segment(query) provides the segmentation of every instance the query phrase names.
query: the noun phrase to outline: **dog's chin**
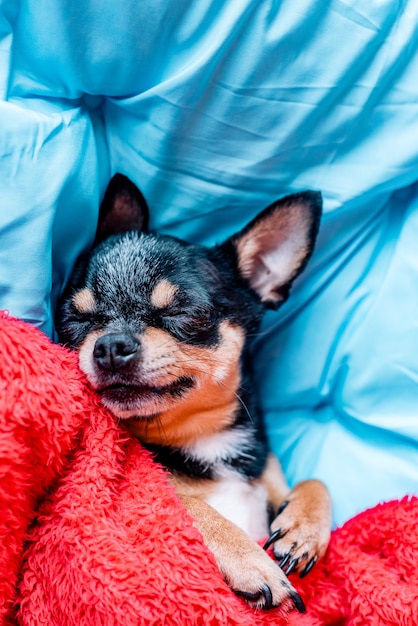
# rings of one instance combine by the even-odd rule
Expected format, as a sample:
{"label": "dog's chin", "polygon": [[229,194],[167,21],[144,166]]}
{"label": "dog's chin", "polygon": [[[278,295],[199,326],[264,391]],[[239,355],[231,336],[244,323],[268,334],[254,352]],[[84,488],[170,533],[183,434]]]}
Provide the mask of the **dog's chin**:
{"label": "dog's chin", "polygon": [[97,389],[103,405],[107,408],[117,417],[121,419],[139,419],[150,420],[156,418],[159,414],[173,406],[177,402],[194,386],[194,379],[187,377],[182,377],[166,385],[158,386],[128,384],[124,383],[114,383]]}

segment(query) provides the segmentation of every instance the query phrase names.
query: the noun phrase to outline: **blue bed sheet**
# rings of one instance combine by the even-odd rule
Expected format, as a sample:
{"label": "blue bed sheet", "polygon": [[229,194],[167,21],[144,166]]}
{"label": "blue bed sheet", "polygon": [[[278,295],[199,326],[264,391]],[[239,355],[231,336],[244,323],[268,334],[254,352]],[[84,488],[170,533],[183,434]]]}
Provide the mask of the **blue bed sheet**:
{"label": "blue bed sheet", "polygon": [[77,256],[92,244],[98,205],[109,177],[117,170],[131,177],[142,190],[152,210],[151,227],[194,241],[211,244],[231,234],[278,196],[306,188],[323,190],[325,209],[315,256],[279,313],[269,313],[254,349],[258,383],[271,444],[292,483],[311,475],[324,479],[332,491],[336,524],[378,501],[418,492],[418,4],[413,0],[384,0],[379,2],[299,0],[226,0],[220,4],[207,0],[144,0],[67,2],[63,0],[1,0],[0,9],[0,306],[53,335],[53,313],[56,301]]}

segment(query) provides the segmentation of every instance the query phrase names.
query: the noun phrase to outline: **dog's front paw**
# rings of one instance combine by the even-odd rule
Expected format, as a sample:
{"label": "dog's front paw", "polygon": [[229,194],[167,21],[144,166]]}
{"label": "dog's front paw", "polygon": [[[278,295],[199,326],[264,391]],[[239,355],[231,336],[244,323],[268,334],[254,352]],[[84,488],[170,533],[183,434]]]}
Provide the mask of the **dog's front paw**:
{"label": "dog's front paw", "polygon": [[258,545],[249,541],[246,545],[241,544],[240,550],[236,552],[230,547],[228,553],[221,549],[216,555],[220,569],[225,579],[237,595],[241,597],[252,607],[266,610],[280,606],[286,609],[296,608],[300,613],[305,611],[304,603],[283,572],[277,565]]}
{"label": "dog's front paw", "polygon": [[328,546],[331,530],[331,505],[329,493],[323,483],[315,480],[310,480],[298,484],[280,506],[276,517],[271,525],[271,534],[264,547],[266,549],[273,544],[273,551],[279,565],[284,571],[286,575],[293,571],[298,571],[301,578],[307,575],[319,558],[323,556]]}
{"label": "dog's front paw", "polygon": [[181,485],[177,478],[177,488],[188,510],[194,518],[196,525],[202,533],[206,546],[212,551],[219,569],[225,580],[236,594],[241,597],[251,606],[255,608],[266,609],[282,606],[285,611],[294,608],[303,613],[305,608],[302,600],[284,573],[273,559],[238,526],[218,513],[215,509],[204,501],[192,495],[187,495],[184,478]]}

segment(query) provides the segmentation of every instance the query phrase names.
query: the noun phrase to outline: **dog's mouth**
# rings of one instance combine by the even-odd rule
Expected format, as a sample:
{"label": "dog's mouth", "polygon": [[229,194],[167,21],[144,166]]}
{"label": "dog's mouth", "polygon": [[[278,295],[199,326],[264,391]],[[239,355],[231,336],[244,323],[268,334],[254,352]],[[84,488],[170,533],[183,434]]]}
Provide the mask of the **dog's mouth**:
{"label": "dog's mouth", "polygon": [[103,399],[110,403],[129,406],[151,400],[163,399],[169,397],[174,399],[182,397],[185,392],[193,387],[196,381],[191,377],[181,377],[169,384],[161,386],[155,386],[142,384],[118,383],[114,383],[101,387],[96,390]]}

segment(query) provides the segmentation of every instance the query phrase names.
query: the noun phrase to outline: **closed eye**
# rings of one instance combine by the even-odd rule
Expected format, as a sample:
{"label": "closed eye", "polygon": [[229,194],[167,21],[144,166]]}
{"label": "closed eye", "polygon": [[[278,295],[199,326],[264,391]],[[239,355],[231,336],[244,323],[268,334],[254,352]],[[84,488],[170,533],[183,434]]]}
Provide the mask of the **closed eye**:
{"label": "closed eye", "polygon": [[75,324],[77,323],[83,325],[90,325],[95,327],[100,326],[98,327],[105,326],[109,321],[109,316],[99,311],[81,312],[75,308],[71,312],[71,316],[68,320]]}
{"label": "closed eye", "polygon": [[216,318],[212,311],[208,310],[190,311],[180,310],[163,313],[161,317],[161,322],[163,327],[179,339],[183,341],[190,341],[203,344],[214,343],[218,338],[218,326]]}

